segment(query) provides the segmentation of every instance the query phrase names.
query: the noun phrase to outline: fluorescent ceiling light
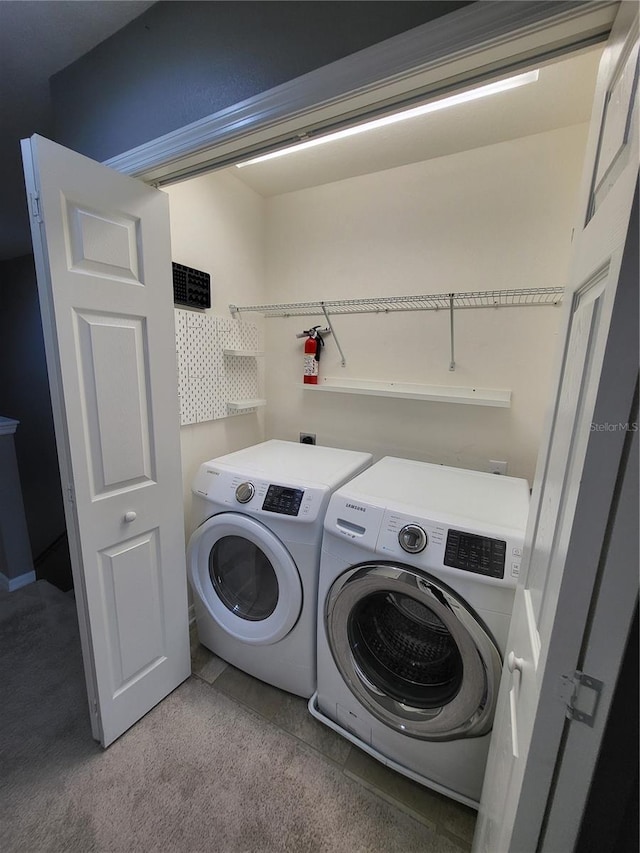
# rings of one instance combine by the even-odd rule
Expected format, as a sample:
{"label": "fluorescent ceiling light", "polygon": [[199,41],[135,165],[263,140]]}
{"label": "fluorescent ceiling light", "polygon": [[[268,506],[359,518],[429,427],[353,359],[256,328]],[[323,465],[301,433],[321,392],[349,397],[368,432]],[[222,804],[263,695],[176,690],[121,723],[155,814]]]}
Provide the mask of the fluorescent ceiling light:
{"label": "fluorescent ceiling light", "polygon": [[238,168],[274,159],[292,153],[324,144],[328,142],[353,136],[370,130],[387,126],[395,123],[441,110],[453,106],[464,103],[523,86],[538,80],[539,70],[535,70],[492,83],[448,97],[389,115],[355,126],[347,128],[319,137],[310,139],[254,158],[237,164]]}

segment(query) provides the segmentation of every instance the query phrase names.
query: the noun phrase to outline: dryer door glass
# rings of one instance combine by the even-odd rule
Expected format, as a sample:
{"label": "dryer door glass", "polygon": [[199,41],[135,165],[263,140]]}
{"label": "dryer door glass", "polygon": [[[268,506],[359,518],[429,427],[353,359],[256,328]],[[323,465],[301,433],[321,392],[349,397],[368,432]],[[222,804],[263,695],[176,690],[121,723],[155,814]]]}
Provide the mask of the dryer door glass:
{"label": "dryer door glass", "polygon": [[188,572],[197,612],[200,607],[201,618],[211,619],[216,630],[221,629],[227,636],[244,643],[266,645],[277,642],[285,637],[297,623],[303,607],[303,595],[301,577],[292,555],[285,544],[267,527],[255,519],[238,513],[227,512],[216,515],[204,522],[191,536],[187,550]]}
{"label": "dryer door glass", "polygon": [[255,621],[266,619],[273,613],[278,602],[278,581],[272,565],[264,553],[258,546],[241,536],[225,536],[218,540],[212,548],[209,559],[209,570],[211,581],[220,599],[231,612],[244,619]]}
{"label": "dryer door glass", "polygon": [[406,566],[387,563],[358,565],[339,577],[330,589],[325,608],[325,625],[330,648],[337,667],[346,684],[363,706],[373,715],[390,727],[406,735],[427,740],[444,740],[484,735],[491,729],[502,663],[496,644],[475,612],[446,585],[423,572]]}

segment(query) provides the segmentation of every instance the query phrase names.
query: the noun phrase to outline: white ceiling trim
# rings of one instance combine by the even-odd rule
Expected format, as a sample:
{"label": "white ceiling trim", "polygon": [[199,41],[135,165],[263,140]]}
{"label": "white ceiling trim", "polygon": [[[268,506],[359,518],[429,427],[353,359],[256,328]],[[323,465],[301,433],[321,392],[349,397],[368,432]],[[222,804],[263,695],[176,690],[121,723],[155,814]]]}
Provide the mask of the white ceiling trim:
{"label": "white ceiling trim", "polygon": [[248,155],[289,143],[329,125],[334,126],[429,95],[434,97],[513,69],[606,38],[610,30],[619,4],[615,2],[576,3],[560,2],[477,3],[347,57],[105,161],[105,165],[151,183],[170,183],[230,163]]}

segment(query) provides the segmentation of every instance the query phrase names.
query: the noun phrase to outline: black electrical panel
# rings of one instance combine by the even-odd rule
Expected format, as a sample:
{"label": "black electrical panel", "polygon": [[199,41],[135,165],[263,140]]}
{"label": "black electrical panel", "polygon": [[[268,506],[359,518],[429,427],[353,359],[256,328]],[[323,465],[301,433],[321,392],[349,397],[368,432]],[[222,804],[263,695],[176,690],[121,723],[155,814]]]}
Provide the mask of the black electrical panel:
{"label": "black electrical panel", "polygon": [[173,276],[174,303],[194,308],[206,309],[211,307],[210,281],[210,275],[205,272],[173,262]]}

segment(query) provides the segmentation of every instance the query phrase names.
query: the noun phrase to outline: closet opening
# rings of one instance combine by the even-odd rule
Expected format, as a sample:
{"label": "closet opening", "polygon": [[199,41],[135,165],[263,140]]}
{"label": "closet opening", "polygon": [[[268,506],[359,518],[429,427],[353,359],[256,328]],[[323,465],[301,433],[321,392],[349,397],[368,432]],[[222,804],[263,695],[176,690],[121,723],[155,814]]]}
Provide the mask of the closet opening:
{"label": "closet opening", "polygon": [[[508,460],[508,473],[532,481],[544,415],[549,397],[562,285],[566,279],[582,164],[601,47],[596,45],[500,75],[504,89],[487,80],[425,104],[421,115],[415,103],[404,121],[377,121],[363,133],[353,124],[345,135],[318,131],[303,143],[216,168],[185,180],[160,182],[170,198],[173,260],[212,274],[212,312],[227,329],[227,346],[242,347],[242,334],[251,336],[251,349],[265,353],[261,359],[221,356],[219,370],[239,372],[248,401],[266,400],[264,408],[250,407],[232,422],[247,443],[273,437],[294,440],[312,425],[320,443],[485,470],[491,459]],[[335,337],[327,335],[320,365],[320,384],[312,389],[302,387],[301,329],[326,322],[320,303],[327,303]],[[196,382],[183,387],[180,399],[192,401],[183,413],[183,462],[186,481],[201,460],[191,453],[191,433],[202,429],[207,412],[198,409]],[[455,311],[455,358],[447,304],[433,308],[402,303],[404,296],[431,298],[456,293],[476,303]],[[354,309],[354,302],[376,303],[363,314]],[[554,291],[545,304],[529,305],[547,291]],[[178,347],[189,347],[184,331]]]}

